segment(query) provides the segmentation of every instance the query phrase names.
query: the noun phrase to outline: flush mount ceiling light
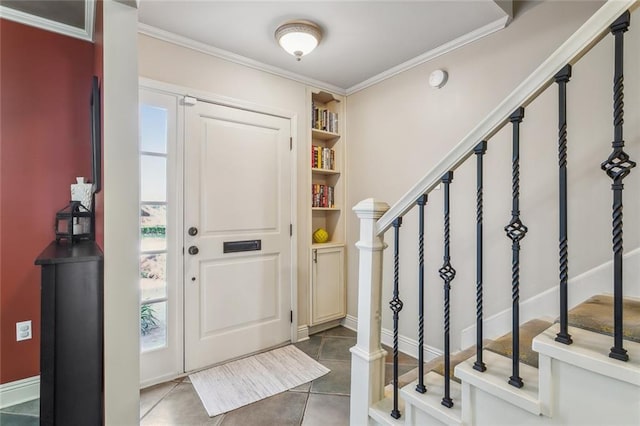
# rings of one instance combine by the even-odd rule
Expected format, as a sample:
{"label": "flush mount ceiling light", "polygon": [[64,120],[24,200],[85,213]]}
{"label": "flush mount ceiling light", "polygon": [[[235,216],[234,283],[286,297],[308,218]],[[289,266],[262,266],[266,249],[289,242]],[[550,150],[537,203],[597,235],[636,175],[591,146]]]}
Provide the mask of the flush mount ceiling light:
{"label": "flush mount ceiling light", "polygon": [[301,57],[311,52],[318,44],[323,36],[319,26],[312,22],[304,20],[287,21],[275,30],[275,37],[281,47],[290,54],[296,57],[299,62]]}

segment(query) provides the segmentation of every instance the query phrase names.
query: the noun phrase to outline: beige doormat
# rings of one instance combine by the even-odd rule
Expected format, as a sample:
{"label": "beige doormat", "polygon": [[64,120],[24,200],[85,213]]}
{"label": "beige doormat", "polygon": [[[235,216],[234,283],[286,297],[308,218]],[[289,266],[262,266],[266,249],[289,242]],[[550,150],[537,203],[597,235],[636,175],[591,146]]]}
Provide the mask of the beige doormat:
{"label": "beige doormat", "polygon": [[308,382],[327,374],[330,370],[317,362],[292,345],[283,347],[201,371],[190,375],[190,379],[210,417],[224,413],[274,395]]}

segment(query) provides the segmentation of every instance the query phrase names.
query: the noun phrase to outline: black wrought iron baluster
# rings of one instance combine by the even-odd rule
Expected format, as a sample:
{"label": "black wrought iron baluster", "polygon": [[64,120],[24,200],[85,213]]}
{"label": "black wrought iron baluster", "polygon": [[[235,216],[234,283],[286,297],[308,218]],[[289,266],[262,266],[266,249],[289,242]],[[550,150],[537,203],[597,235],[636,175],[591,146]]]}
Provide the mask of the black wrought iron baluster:
{"label": "black wrought iron baluster", "polygon": [[394,281],[393,298],[390,302],[390,307],[393,312],[393,408],[391,412],[391,416],[396,419],[400,418],[401,414],[398,408],[398,353],[399,313],[403,307],[403,303],[399,297],[399,233],[402,222],[402,217],[398,217],[393,221],[394,233]]}
{"label": "black wrought iron baluster", "polygon": [[509,118],[513,126],[512,159],[512,215],[510,223],[504,228],[507,235],[512,240],[512,375],[507,383],[518,388],[522,388],[523,384],[522,378],[519,375],[519,309],[520,261],[519,257],[520,251],[520,240],[524,238],[528,229],[522,222],[520,218],[519,202],[520,192],[519,139],[519,126],[524,117],[524,108],[520,107]]}
{"label": "black wrought iron baluster", "polygon": [[476,262],[476,360],[473,367],[477,371],[483,372],[487,369],[482,358],[483,334],[483,157],[486,152],[487,146],[487,141],[481,141],[474,149],[477,159],[477,193],[476,199],[477,203],[476,216],[476,253],[477,257]]}
{"label": "black wrought iron baluster", "polygon": [[424,349],[424,210],[428,198],[426,194],[420,197],[417,201],[419,208],[419,239],[418,243],[419,265],[419,278],[418,288],[419,292],[418,299],[418,310],[419,314],[418,321],[418,381],[416,387],[416,391],[420,393],[425,393],[427,389],[424,384],[424,361],[423,357]]}
{"label": "black wrought iron baluster", "polygon": [[627,352],[623,347],[623,205],[622,201],[623,189],[623,180],[637,164],[624,152],[623,125],[623,47],[624,35],[630,24],[630,13],[627,11],[611,25],[610,29],[615,38],[614,91],[614,112],[613,116],[614,130],[614,140],[612,144],[613,151],[606,161],[602,163],[601,167],[612,180],[613,202],[613,250],[614,288],[614,345],[611,349],[609,357],[624,361],[629,359]]}
{"label": "black wrought iron baluster", "polygon": [[568,217],[567,194],[567,145],[566,84],[570,81],[572,66],[568,64],[554,76],[555,81],[558,85],[559,97],[558,148],[559,172],[559,282],[560,304],[560,330],[557,334],[555,340],[565,344],[572,344],[571,336],[568,332],[568,231],[567,227]]}
{"label": "black wrought iron baluster", "polygon": [[451,409],[454,404],[450,396],[450,297],[451,282],[455,278],[456,270],[451,266],[450,259],[450,184],[453,178],[453,172],[449,171],[442,177],[442,181],[444,188],[444,250],[443,265],[439,270],[439,274],[444,282],[444,395],[441,404]]}

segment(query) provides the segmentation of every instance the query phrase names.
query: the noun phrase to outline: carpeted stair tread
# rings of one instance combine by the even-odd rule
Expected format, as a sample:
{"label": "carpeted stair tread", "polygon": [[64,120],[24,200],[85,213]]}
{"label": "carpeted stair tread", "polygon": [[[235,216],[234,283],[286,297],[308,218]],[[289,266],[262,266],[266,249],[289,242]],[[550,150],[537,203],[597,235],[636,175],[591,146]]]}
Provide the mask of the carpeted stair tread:
{"label": "carpeted stair tread", "polygon": [[[476,351],[475,345],[461,351],[451,354],[450,361],[451,366],[450,369],[450,377],[454,380],[459,382],[459,379],[454,376],[453,374],[455,366],[465,361],[475,355]],[[433,371],[441,375],[444,375],[444,356],[441,355],[434,359],[424,363],[424,374],[426,375],[428,372]],[[408,372],[398,377],[399,389],[414,381],[417,380],[418,374],[418,369],[416,368]],[[485,340],[485,344],[489,343],[489,340]],[[392,384],[386,385],[391,387]]]}
{"label": "carpeted stair tread", "polygon": [[[520,361],[533,367],[538,368],[538,354],[531,349],[533,338],[551,326],[553,322],[541,319],[535,319],[525,323],[520,326]],[[490,350],[495,353],[511,358],[512,349],[511,344],[511,333],[507,333],[494,341],[486,339],[483,343],[484,349]],[[454,372],[455,366],[476,355],[476,347],[474,345],[464,350],[451,354],[451,359],[450,376],[454,381],[460,382],[458,378],[454,376]],[[440,356],[424,364],[424,374],[433,371],[444,376],[444,357]],[[416,368],[398,377],[398,383],[400,388],[416,380],[418,376],[418,369]]]}
{"label": "carpeted stair tread", "polygon": [[[540,334],[552,325],[552,322],[541,319],[534,319],[525,323],[520,326],[519,344],[520,354],[520,362],[538,368],[538,353],[532,350],[532,342],[533,338]],[[485,349],[512,359],[512,334],[508,333],[485,345]]]}
{"label": "carpeted stair tread", "polygon": [[[588,299],[584,302],[569,311],[568,318],[568,325],[603,334],[613,336],[613,296],[609,295],[596,295]],[[623,337],[624,339],[640,343],[640,300],[629,298],[623,298]]]}

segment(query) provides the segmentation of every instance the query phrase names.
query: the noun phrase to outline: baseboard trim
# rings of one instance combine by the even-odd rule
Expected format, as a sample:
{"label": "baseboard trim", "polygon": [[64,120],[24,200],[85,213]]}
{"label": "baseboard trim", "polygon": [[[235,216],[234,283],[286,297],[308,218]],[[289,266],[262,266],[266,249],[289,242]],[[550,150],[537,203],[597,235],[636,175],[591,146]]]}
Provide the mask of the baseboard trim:
{"label": "baseboard trim", "polygon": [[309,339],[309,329],[308,325],[303,325],[298,327],[297,332],[297,342],[303,341]]}
{"label": "baseboard trim", "polygon": [[[600,294],[612,293],[611,279],[613,272],[612,261],[608,261],[577,276],[568,280],[568,304],[570,309],[581,303],[593,295]],[[542,317],[557,318],[559,314],[559,295],[557,285],[535,296],[520,303],[520,322],[523,323],[533,319]],[[498,337],[511,331],[511,309],[509,308],[487,318],[483,321],[483,333],[485,338],[492,339]],[[624,277],[625,289],[625,296],[634,297],[640,296],[640,276],[633,276],[632,268],[626,268]],[[464,329],[461,334],[461,349],[476,344],[476,328],[475,324]],[[640,248],[637,248],[623,255],[624,263],[628,265],[640,264]]]}
{"label": "baseboard trim", "polygon": [[0,409],[36,399],[40,398],[40,375],[6,383],[0,385]]}
{"label": "baseboard trim", "polygon": [[[402,335],[400,335],[398,339],[398,347],[399,351],[413,357],[415,357],[418,350],[418,342],[415,340]],[[431,346],[425,345],[423,349],[423,355],[425,362],[433,359],[443,354],[443,352],[436,348]],[[357,332],[357,317],[348,314],[342,321],[342,326]],[[393,331],[383,328],[381,337],[382,343],[388,346],[393,346]]]}

